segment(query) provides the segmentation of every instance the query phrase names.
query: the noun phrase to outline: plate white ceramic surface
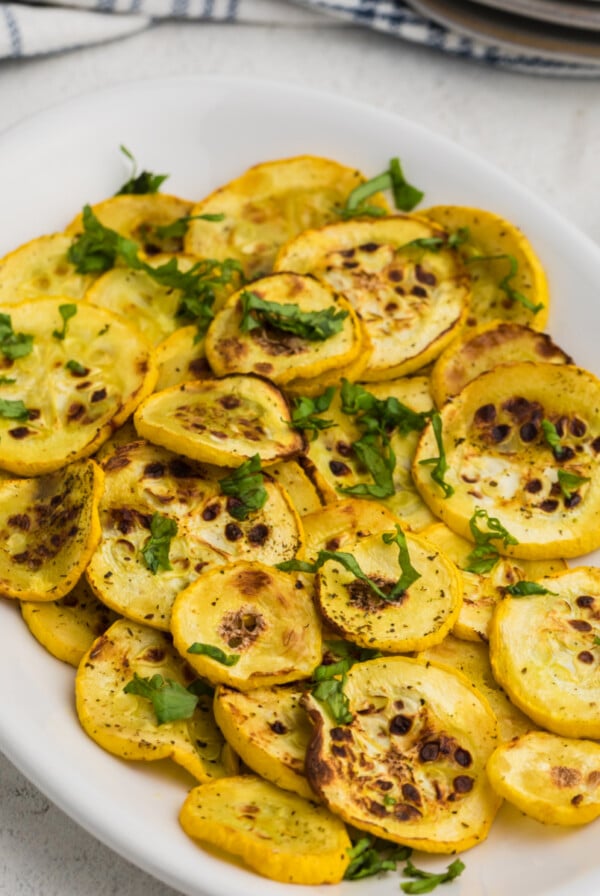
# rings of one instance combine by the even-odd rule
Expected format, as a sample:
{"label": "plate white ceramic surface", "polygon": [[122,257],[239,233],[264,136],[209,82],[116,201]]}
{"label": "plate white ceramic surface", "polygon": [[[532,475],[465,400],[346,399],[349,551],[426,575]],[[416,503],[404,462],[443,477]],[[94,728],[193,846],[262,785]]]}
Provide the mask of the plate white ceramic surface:
{"label": "plate white ceramic surface", "polygon": [[[0,136],[0,254],[38,234],[61,229],[82,205],[112,194],[124,179],[125,169],[118,145],[125,144],[148,170],[171,173],[168,190],[197,199],[252,164],[268,159],[304,153],[328,155],[373,175],[383,169],[392,155],[400,155],[408,178],[426,191],[426,203],[453,203],[486,207],[510,218],[528,234],[548,270],[553,301],[550,331],[581,365],[600,373],[596,339],[600,328],[600,249],[502,173],[448,142],[388,113],[298,88],[261,82],[203,78],[128,84],[77,99],[28,120]],[[397,875],[334,887],[291,887],[268,881],[194,845],[178,828],[177,815],[189,781],[179,774],[141,764],[127,764],[101,751],[79,728],[73,705],[73,670],[48,656],[27,632],[14,605],[7,601],[0,603],[0,748],[37,786],[93,835],[153,875],[190,896],[399,896]],[[600,889],[599,823],[577,830],[545,828],[504,807],[487,842],[465,854],[466,870],[459,881],[444,887],[444,896],[598,896]],[[417,859],[432,870],[445,867],[447,859]]]}

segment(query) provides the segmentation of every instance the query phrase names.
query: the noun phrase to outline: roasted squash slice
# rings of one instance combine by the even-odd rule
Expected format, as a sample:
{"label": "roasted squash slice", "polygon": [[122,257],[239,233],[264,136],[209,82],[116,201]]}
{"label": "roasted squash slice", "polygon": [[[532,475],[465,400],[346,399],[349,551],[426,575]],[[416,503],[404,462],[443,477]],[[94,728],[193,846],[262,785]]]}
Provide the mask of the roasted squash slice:
{"label": "roasted squash slice", "polygon": [[68,260],[67,253],[72,241],[70,237],[61,233],[57,233],[39,237],[18,247],[0,260],[0,305],[11,305],[37,298],[53,296],[75,300],[81,299],[94,280],[96,275],[88,274],[79,274]]}
{"label": "roasted squash slice", "polygon": [[[433,511],[461,536],[473,539],[472,522],[485,513],[505,528],[511,539],[496,537],[495,544],[502,555],[534,559],[567,558],[580,555],[600,545],[600,381],[590,373],[575,366],[524,362],[498,367],[478,377],[440,411],[441,437],[438,441],[432,420],[423,431],[412,467],[415,484]],[[433,480],[436,469],[440,473],[440,457],[447,465],[442,482]]]}
{"label": "roasted squash slice", "polygon": [[86,575],[94,591],[106,604],[127,617],[164,630],[169,629],[171,608],[176,595],[206,570],[239,558],[256,559],[270,564],[290,559],[302,548],[302,534],[300,521],[287,496],[276,483],[265,482],[266,501],[261,509],[251,512],[245,520],[239,520],[232,513],[231,499],[222,494],[219,479],[227,471],[189,461],[164,449],[140,441],[119,447],[104,462],[106,489],[100,506],[102,539],[89,564]]}
{"label": "roasted squash slice", "polygon": [[[363,647],[402,653],[423,649],[441,641],[452,628],[458,614],[462,597],[462,586],[458,570],[434,546],[407,532],[405,537],[408,559],[418,577],[395,595],[392,590],[407,572],[405,561],[399,562],[399,548],[395,542],[386,543],[380,534],[370,536],[345,547],[345,553],[351,554],[368,580],[358,577],[337,559],[328,559],[316,576],[316,595],[319,609],[328,627],[350,641]],[[374,592],[370,582],[375,584],[384,596]]]}
{"label": "roasted squash slice", "polygon": [[471,276],[472,294],[467,325],[472,326],[499,319],[504,319],[531,326],[541,331],[548,321],[549,297],[547,280],[541,263],[530,242],[515,225],[493,213],[482,209],[457,206],[437,206],[423,210],[419,213],[441,226],[451,234],[459,235],[464,232],[465,238],[458,250],[464,258]]}
{"label": "roasted squash slice", "polygon": [[303,525],[306,541],[306,555],[309,560],[315,560],[320,550],[328,550],[332,551],[347,550],[349,546],[368,536],[393,530],[399,520],[383,503],[353,498],[347,498],[327,504],[326,506],[303,517]]}
{"label": "roasted squash slice", "polygon": [[600,570],[593,567],[579,567],[539,580],[537,584],[548,592],[519,597],[507,597],[497,606],[490,632],[490,655],[494,674],[513,702],[540,726],[567,737],[600,738],[600,716],[598,712],[598,697],[600,685]]}
{"label": "roasted squash slice", "polygon": [[[185,242],[186,251],[199,256],[219,259],[234,258],[242,263],[247,279],[253,279],[271,273],[276,253],[283,243],[305,230],[336,220],[349,195],[365,179],[360,172],[328,159],[305,155],[262,163],[249,169],[239,177],[219,188],[193,207],[192,215],[223,215],[222,221],[195,220],[190,223]],[[368,202],[387,208],[382,196],[372,196]]]}
{"label": "roasted squash slice", "polygon": [[506,694],[494,679],[489,658],[489,650],[486,644],[462,640],[449,634],[442,642],[419,653],[417,658],[423,661],[431,661],[459,671],[466,677],[488,701],[498,721],[499,741],[505,742],[535,728],[535,723],[510,702]]}
{"label": "roasted squash slice", "polygon": [[572,826],[591,822],[600,815],[600,744],[587,740],[574,740],[539,731],[528,733],[498,747],[488,761],[487,770],[492,785],[500,795],[526,814],[542,823]]}
{"label": "roasted squash slice", "polygon": [[249,867],[268,878],[285,883],[312,885],[340,882],[349,863],[350,840],[343,823],[326,809],[295,794],[284,791],[269,782],[254,776],[245,775],[198,786],[189,793],[180,813],[180,824],[190,837],[215,846],[241,858]]}
{"label": "roasted squash slice", "polygon": [[368,381],[392,379],[417,371],[433,360],[452,339],[465,316],[469,295],[468,276],[458,255],[454,250],[444,248],[434,252],[423,248],[423,243],[439,235],[439,230],[424,219],[413,216],[395,216],[383,219],[346,221],[303,233],[282,248],[277,257],[275,270],[312,274],[327,283],[350,302],[362,320],[372,344],[372,351],[361,379]]}
{"label": "roasted squash slice", "polygon": [[403,657],[388,657],[354,664],[342,684],[352,722],[342,723],[332,720],[325,705],[309,694],[304,701],[316,729],[307,752],[306,771],[310,784],[335,814],[354,826],[391,841],[435,853],[452,853],[475,845],[486,837],[501,801],[488,782],[485,765],[497,742],[496,718],[486,701],[461,674]]}
{"label": "roasted squash slice", "polygon": [[104,479],[101,469],[94,461],[88,460],[75,463],[58,472],[33,479],[0,480],[0,594],[6,597],[37,601],[54,601],[64,596],[75,586],[97,545],[100,537],[100,526],[98,510]]}
{"label": "roasted squash slice", "polygon": [[283,488],[289,496],[292,503],[301,517],[314,513],[323,507],[328,490],[322,480],[314,466],[305,456],[301,455],[297,458],[270,465],[268,469],[268,475]]}
{"label": "roasted squash slice", "polygon": [[[278,273],[253,282],[250,287],[234,293],[212,321],[207,332],[205,346],[207,358],[214,372],[220,376],[233,373],[257,373],[281,385],[293,379],[315,377],[351,363],[360,353],[362,346],[362,332],[359,321],[352,307],[324,284],[311,277],[288,273]],[[249,298],[277,306],[270,316],[250,320],[252,312],[244,315],[244,301]],[[281,306],[290,318],[279,318]],[[314,332],[308,327],[308,321],[315,321]],[[306,321],[307,335],[303,335],[302,323]],[[321,331],[318,326],[320,314],[322,320]],[[249,321],[254,327],[246,331]],[[278,326],[279,321],[283,321],[284,329]]]}
{"label": "roasted squash slice", "polygon": [[117,620],[117,614],[97,599],[83,576],[71,591],[60,600],[48,602],[21,601],[21,611],[23,619],[34,637],[53,656],[73,666],[77,667],[82,657],[98,637],[102,635],[111,624]]}
{"label": "roasted squash slice", "polygon": [[312,734],[312,728],[305,709],[301,705],[300,701],[307,688],[302,682],[289,685],[260,688],[244,692],[222,685],[215,692],[214,711],[217,722],[227,740],[246,765],[255,772],[283,789],[292,791],[309,799],[315,799],[315,795],[308,783],[304,771],[306,750]]}
{"label": "roasted squash slice", "polygon": [[309,676],[321,660],[321,628],[312,599],[303,586],[297,587],[298,577],[257,562],[239,561],[228,566],[206,572],[177,596],[173,606],[171,628],[175,646],[199,674],[215,683],[222,683],[243,690],[295,681]]}
{"label": "roasted squash slice", "polygon": [[0,396],[6,403],[0,422],[0,466],[19,475],[32,476],[52,472],[70,462],[93,453],[130,414],[141,400],[152,391],[157,375],[150,346],[136,329],[119,317],[85,302],[69,303],[55,297],[8,307],[5,336],[0,348],[0,356],[3,373]]}
{"label": "roasted squash slice", "polygon": [[519,560],[498,557],[489,572],[483,573],[468,571],[473,544],[455,533],[442,523],[437,523],[428,527],[421,533],[423,537],[437,546],[454,563],[460,568],[463,585],[463,601],[452,632],[459,638],[471,641],[488,641],[491,622],[494,608],[506,593],[506,589],[522,581],[535,582],[539,578],[559,572],[567,568],[566,561],[560,559],[554,560]]}
{"label": "roasted squash slice", "polygon": [[222,466],[237,466],[257,454],[263,465],[276,462],[299,453],[304,445],[301,435],[289,427],[290,412],[284,397],[275,385],[259,377],[244,375],[233,375],[219,379],[191,381],[150,396],[137,410],[134,417],[136,429],[143,438],[197,460]]}
{"label": "roasted squash slice", "polygon": [[154,681],[156,687],[172,685],[186,689],[195,679],[194,673],[174,649],[166,634],[127,620],[118,620],[97,640],[82,659],[76,675],[76,709],[82,726],[88,735],[107,751],[125,759],[151,761],[168,758],[173,759],[201,782],[235,773],[235,763],[212,714],[212,698],[208,693],[198,696],[197,708],[189,717],[160,722],[150,698],[124,690],[137,678],[151,680],[160,675],[160,682]]}
{"label": "roasted squash slice", "polygon": [[159,373],[155,391],[161,391],[172,386],[176,386],[191,380],[203,380],[212,377],[212,371],[206,359],[204,347],[204,339],[199,335],[198,328],[194,325],[189,325],[178,329],[157,346],[155,355]]}
{"label": "roasted squash slice", "polygon": [[434,364],[431,375],[431,389],[436,405],[440,407],[480,374],[500,364],[524,361],[564,364],[572,363],[572,359],[554,343],[548,334],[542,333],[522,324],[508,321],[493,321],[473,328],[468,328],[442,352]]}

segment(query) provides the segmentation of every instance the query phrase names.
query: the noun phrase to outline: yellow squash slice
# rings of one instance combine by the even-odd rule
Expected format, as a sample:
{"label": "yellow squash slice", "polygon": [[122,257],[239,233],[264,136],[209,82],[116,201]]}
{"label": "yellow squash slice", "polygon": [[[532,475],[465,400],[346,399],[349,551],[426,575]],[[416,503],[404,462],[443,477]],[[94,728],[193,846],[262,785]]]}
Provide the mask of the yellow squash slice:
{"label": "yellow squash slice", "polygon": [[21,611],[24,621],[35,638],[41,644],[55,657],[75,667],[92,644],[118,618],[116,614],[97,599],[83,576],[72,590],[60,600],[48,602],[21,601]]}
{"label": "yellow squash slice", "polygon": [[312,734],[312,728],[306,712],[300,702],[307,688],[301,682],[290,685],[256,689],[244,692],[222,685],[215,692],[214,711],[218,725],[229,743],[247,766],[255,772],[283,789],[292,791],[309,799],[316,799],[304,773],[306,750]]}
{"label": "yellow squash slice", "polygon": [[579,567],[538,581],[548,593],[506,598],[496,609],[490,633],[490,654],[495,677],[508,694],[512,701],[540,726],[567,737],[600,738],[600,646],[600,570],[594,567]]}
{"label": "yellow squash slice", "polygon": [[600,477],[598,473],[600,445],[600,381],[590,373],[575,366],[524,362],[501,366],[479,376],[440,411],[441,438],[445,460],[444,486],[433,478],[442,454],[432,422],[424,430],[412,465],[415,483],[432,511],[463,537],[474,539],[471,522],[489,534],[484,514],[504,527],[510,538],[496,537],[493,545],[504,555],[534,559],[567,558],[580,555],[600,545]]}
{"label": "yellow squash slice", "polygon": [[178,329],[157,346],[155,355],[159,373],[155,391],[160,391],[183,383],[191,380],[203,380],[212,377],[212,371],[206,359],[204,347],[204,339],[199,335],[198,328],[194,325],[189,325]]}
{"label": "yellow squash slice", "polygon": [[462,587],[458,570],[431,544],[408,533],[405,537],[409,560],[418,577],[395,595],[393,591],[407,570],[399,563],[399,547],[396,542],[386,543],[380,534],[370,536],[345,547],[344,552],[352,555],[365,576],[378,587],[385,597],[374,592],[369,582],[358,577],[337,559],[329,559],[317,574],[317,601],[320,612],[328,626],[346,639],[363,647],[390,652],[408,652],[425,648],[441,641],[452,628],[458,614],[462,597]]}
{"label": "yellow squash slice", "polygon": [[[271,482],[264,483],[267,498],[263,508],[250,513],[245,520],[238,520],[232,513],[231,499],[222,494],[218,480],[228,471],[195,463],[156,446],[141,441],[121,446],[104,461],[106,489],[100,506],[102,539],[85,573],[95,593],[108,605],[125,616],[158,628],[168,629],[172,604],[178,593],[208,569],[240,558],[261,560],[266,563],[275,563],[293,558],[302,545],[301,525],[288,497],[279,486]],[[159,535],[162,527],[168,550],[158,565],[145,553],[152,544],[153,524]]]}
{"label": "yellow squash slice", "polygon": [[152,700],[140,694],[125,691],[137,677],[151,681],[157,675],[162,680],[154,684],[166,686],[171,683],[186,689],[195,680],[195,675],[174,649],[166,634],[127,620],[118,620],[97,640],[82,659],[76,675],[76,709],[82,726],[88,735],[107,751],[125,759],[149,761],[170,758],[182,766],[200,782],[235,773],[231,755],[212,713],[212,697],[204,694],[199,696],[197,706],[191,717],[159,722]]}
{"label": "yellow squash slice", "polygon": [[600,816],[600,744],[591,741],[563,738],[544,732],[531,732],[498,747],[488,761],[487,769],[492,785],[502,797],[514,804],[520,810],[543,824],[553,824],[570,826],[588,823]]}
{"label": "yellow squash slice", "polygon": [[141,404],[134,416],[136,429],[141,436],[153,442],[197,460],[222,466],[237,466],[258,454],[263,465],[276,462],[299,453],[304,445],[302,437],[289,427],[290,413],[285,397],[272,383],[259,377],[244,375],[232,375],[221,379],[193,381],[153,394]]}
{"label": "yellow squash slice", "polygon": [[446,348],[435,362],[431,375],[431,389],[436,405],[440,407],[480,374],[500,364],[522,361],[527,361],[562,364],[572,363],[572,359],[551,340],[550,336],[518,323],[507,321],[494,321],[473,328],[469,328]]}
{"label": "yellow squash slice", "polygon": [[315,560],[320,550],[328,550],[332,551],[347,550],[348,546],[368,536],[394,530],[395,525],[399,523],[399,519],[382,503],[353,498],[347,498],[327,504],[326,506],[303,517],[303,524],[306,541],[306,555],[309,560]]}
{"label": "yellow squash slice", "polygon": [[314,513],[324,506],[327,489],[314,466],[306,456],[302,455],[297,458],[277,463],[269,466],[268,475],[284,489],[289,496],[293,505],[301,517]]}
{"label": "yellow squash slice", "polygon": [[171,627],[175,646],[199,674],[213,682],[227,684],[242,690],[290,682],[310,676],[321,659],[321,628],[312,600],[303,587],[297,588],[298,577],[256,562],[239,561],[231,565],[207,572],[178,596],[173,607]]}
{"label": "yellow squash slice", "polygon": [[[356,314],[348,303],[333,292],[330,288],[311,277],[288,273],[278,273],[253,282],[250,288],[234,293],[213,320],[207,332],[205,346],[207,358],[214,372],[220,376],[232,373],[255,373],[267,377],[280,385],[298,378],[317,377],[328,371],[333,371],[352,362],[362,350],[362,331]],[[309,338],[281,329],[272,320],[278,321],[277,316],[263,322],[259,316],[251,321],[255,327],[246,332],[243,327],[244,323],[243,301],[249,297],[282,306],[288,311],[298,308],[298,320],[302,321],[301,315],[320,315],[332,317],[339,330],[326,338]]]}
{"label": "yellow squash slice", "polygon": [[442,523],[435,523],[421,533],[426,539],[434,544],[460,569],[463,586],[463,599],[459,613],[452,632],[459,638],[471,641],[488,641],[491,622],[495,606],[503,597],[507,588],[521,581],[535,581],[539,578],[563,571],[568,566],[564,560],[517,560],[499,557],[490,571],[485,573],[468,571],[473,544],[455,533]]}
{"label": "yellow squash slice", "polygon": [[[183,238],[162,237],[156,229],[169,225],[190,214],[192,203],[187,200],[161,192],[154,193],[115,195],[92,206],[92,211],[104,226],[138,242],[143,250],[149,257],[162,253],[180,253],[183,249]],[[73,237],[82,232],[83,228],[82,214],[80,213],[70,223],[64,232]]]}
{"label": "yellow squash slice", "polygon": [[58,472],[33,479],[0,480],[0,594],[6,597],[37,601],[52,601],[62,598],[75,586],[97,545],[100,537],[98,507],[103,486],[103,473],[95,462],[89,460],[75,463]]}
{"label": "yellow squash slice", "polygon": [[449,634],[442,642],[420,653],[417,657],[424,662],[430,660],[456,670],[464,675],[488,701],[498,721],[499,741],[505,742],[535,728],[535,723],[510,702],[507,696],[494,679],[491,667],[488,648],[486,644],[462,640]]}
{"label": "yellow squash slice", "polygon": [[[141,400],[152,391],[157,375],[150,346],[137,330],[119,317],[85,302],[69,303],[55,297],[21,304],[7,308],[13,335],[8,334],[0,345],[0,365],[3,377],[0,387],[0,398],[6,401],[8,409],[0,418],[0,466],[19,475],[37,475],[52,472],[70,462],[93,453],[130,414]],[[25,352],[15,357],[11,340],[18,341],[17,349]]]}
{"label": "yellow squash slice", "polygon": [[245,775],[198,786],[189,793],[180,813],[180,824],[190,837],[218,847],[241,858],[249,867],[268,878],[285,883],[315,885],[340,882],[350,861],[349,851],[352,845],[343,823],[326,809],[295,794],[287,792],[258,777]]}
{"label": "yellow squash slice", "polygon": [[[315,438],[308,442],[308,455],[331,490],[332,499],[344,497],[344,489],[353,489],[352,496],[369,498],[369,489],[374,483],[374,479],[360,460],[354,446],[364,433],[356,421],[356,416],[343,411],[339,389],[332,399],[330,407],[318,416],[334,425],[317,431]],[[387,434],[395,461],[392,477],[394,493],[387,497],[378,499],[407,526],[417,531],[433,522],[434,517],[417,490],[412,479],[411,466],[419,435],[420,429],[405,432],[399,426]],[[366,386],[367,391],[381,401],[388,399],[396,400],[417,413],[429,411],[433,406],[427,377],[415,376]]]}
{"label": "yellow squash slice", "polygon": [[[252,167],[239,177],[216,190],[193,208],[192,215],[216,214],[225,216],[221,221],[195,220],[190,223],[185,243],[186,250],[192,254],[216,259],[233,258],[242,263],[247,279],[253,279],[271,272],[276,253],[282,244],[308,228],[319,227],[336,219],[353,189],[365,181],[360,172],[328,159],[311,156],[300,156],[267,162]],[[368,202],[387,208],[382,198],[373,196]]]}
{"label": "yellow squash slice", "polygon": [[487,780],[485,765],[497,743],[496,718],[486,701],[461,674],[403,657],[389,657],[357,663],[348,672],[342,688],[348,703],[349,723],[332,720],[326,706],[309,694],[304,702],[316,727],[307,754],[306,771],[309,782],[333,812],[353,826],[389,840],[434,853],[452,853],[472,847],[486,838],[500,802]]}
{"label": "yellow squash slice", "polygon": [[372,381],[395,378],[418,370],[433,360],[452,339],[464,316],[469,296],[468,277],[457,252],[444,248],[433,253],[414,242],[439,236],[438,230],[424,219],[407,216],[397,216],[384,219],[347,221],[304,233],[283,247],[277,258],[275,270],[311,273],[328,284],[350,302],[362,320],[372,344],[372,351],[361,379]]}
{"label": "yellow squash slice", "polygon": [[94,280],[96,275],[88,274],[79,274],[68,260],[67,253],[72,241],[70,237],[61,233],[56,233],[39,237],[17,248],[0,260],[0,305],[11,305],[41,297],[58,296],[64,299],[76,300],[81,299]]}
{"label": "yellow squash slice", "polygon": [[548,321],[549,297],[547,280],[541,263],[530,242],[514,224],[489,211],[475,208],[455,206],[438,206],[422,210],[421,214],[441,226],[450,233],[459,234],[464,230],[466,238],[459,248],[471,274],[472,296],[467,325],[473,326],[495,320],[504,319],[531,326],[541,331]]}
{"label": "yellow squash slice", "polygon": [[367,366],[369,357],[371,353],[371,343],[364,325],[359,319],[362,337],[362,347],[360,352],[354,360],[348,364],[324,373],[317,377],[292,379],[285,384],[285,393],[291,396],[303,396],[316,397],[322,394],[325,389],[331,386],[338,388],[344,378],[354,383],[360,381],[363,373]]}

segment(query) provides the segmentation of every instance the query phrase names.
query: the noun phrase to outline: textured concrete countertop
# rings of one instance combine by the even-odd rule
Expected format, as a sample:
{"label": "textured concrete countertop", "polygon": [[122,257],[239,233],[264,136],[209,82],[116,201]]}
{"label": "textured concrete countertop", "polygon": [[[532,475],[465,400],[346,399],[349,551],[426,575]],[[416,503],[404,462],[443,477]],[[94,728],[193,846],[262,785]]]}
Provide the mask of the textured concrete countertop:
{"label": "textured concrete countertop", "polygon": [[[0,124],[2,128],[63,99],[101,86],[144,77],[214,73],[266,78],[318,88],[340,96],[364,101],[414,120],[488,159],[549,203],[600,244],[600,169],[597,162],[600,143],[600,84],[596,81],[552,80],[501,72],[365,31],[339,26],[281,28],[188,24],[164,24],[139,35],[107,45],[22,63],[0,62]],[[0,756],[0,893],[12,896],[173,896],[174,891],[124,861],[83,831],[36,790],[7,760]]]}

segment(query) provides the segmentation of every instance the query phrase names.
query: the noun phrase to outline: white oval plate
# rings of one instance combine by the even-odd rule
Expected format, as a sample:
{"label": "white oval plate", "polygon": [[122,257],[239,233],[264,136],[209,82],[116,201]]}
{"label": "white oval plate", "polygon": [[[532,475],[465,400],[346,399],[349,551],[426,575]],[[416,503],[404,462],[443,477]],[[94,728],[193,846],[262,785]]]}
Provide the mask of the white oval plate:
{"label": "white oval plate", "polygon": [[[147,170],[171,174],[166,189],[196,199],[258,161],[304,153],[327,155],[372,175],[386,167],[390,156],[399,155],[410,181],[426,191],[425,203],[469,204],[493,210],[519,224],[532,241],[548,270],[553,300],[551,332],[581,365],[600,373],[597,342],[600,325],[600,249],[502,173],[457,147],[413,124],[376,109],[290,86],[222,78],[202,78],[133,83],[85,96],[35,116],[0,136],[0,254],[41,233],[62,229],[82,205],[114,193],[128,172],[118,148],[123,143]],[[398,875],[329,887],[293,887],[266,880],[195,845],[181,832],[176,818],[190,780],[150,764],[126,763],[106,754],[82,733],[74,711],[73,670],[50,657],[29,635],[14,604],[0,601],[0,706],[0,749],[51,799],[100,840],[148,872],[189,896],[368,896],[399,896]],[[466,870],[458,881],[443,887],[443,896],[596,896],[600,889],[599,824],[576,830],[543,827],[504,807],[487,842],[465,854]],[[436,870],[446,867],[447,859],[418,857],[418,863]]]}

